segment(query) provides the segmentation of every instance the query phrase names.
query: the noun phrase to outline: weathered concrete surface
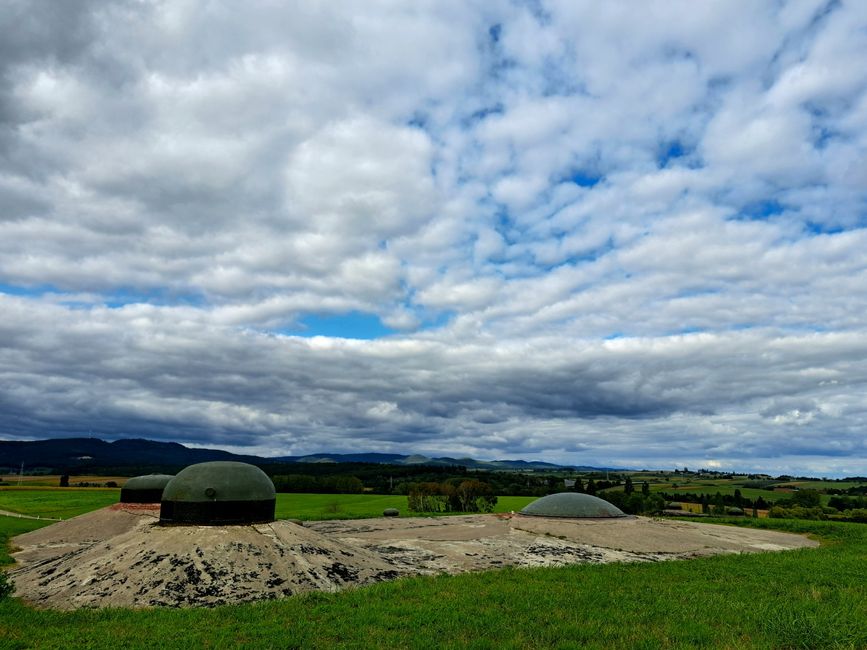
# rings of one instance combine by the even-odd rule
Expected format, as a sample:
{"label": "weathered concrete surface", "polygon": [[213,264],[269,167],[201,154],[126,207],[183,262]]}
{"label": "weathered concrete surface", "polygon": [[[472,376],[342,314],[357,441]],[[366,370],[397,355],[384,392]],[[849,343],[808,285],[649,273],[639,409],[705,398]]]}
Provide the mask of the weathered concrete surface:
{"label": "weathered concrete surface", "polygon": [[471,515],[434,518],[379,519],[309,522],[309,527],[330,537],[371,551],[390,559],[397,567],[418,573],[454,573],[506,566],[554,566],[577,563],[599,563],[621,561],[651,562],[672,559],[683,559],[712,554],[780,550],[818,545],[815,541],[802,536],[770,531],[636,517],[573,520],[523,516]]}
{"label": "weathered concrete surface", "polygon": [[818,545],[799,535],[708,524],[639,518],[568,520],[506,515],[477,515],[433,518],[391,518],[314,522],[299,526],[286,520],[250,526],[159,526],[159,507],[119,504],[16,537],[12,543],[20,549],[14,555],[20,566],[11,573],[19,596],[37,605],[63,609],[83,607],[205,606],[275,598],[311,590],[331,591],[414,574],[456,573],[510,566],[526,567],[622,561],[658,561],[724,553],[782,550]]}
{"label": "weathered concrete surface", "polygon": [[636,517],[616,519],[599,519],[571,520],[522,516],[518,515],[511,519],[513,529],[562,537],[572,541],[626,552],[668,554],[688,557],[726,553],[774,551],[803,547],[818,546],[818,543],[803,536],[780,532],[703,523]]}
{"label": "weathered concrete surface", "polygon": [[[285,521],[245,526],[162,526],[155,515],[105,509],[85,516],[79,527],[82,539],[77,543],[69,526],[54,540],[49,527],[17,537],[13,543],[23,550],[13,555],[23,566],[12,571],[16,594],[35,605],[61,609],[88,607],[207,606],[276,598],[311,590],[335,591],[346,586],[368,584],[396,577],[401,574],[381,557],[326,538],[310,530]],[[112,530],[106,539],[93,540],[93,531]]]}

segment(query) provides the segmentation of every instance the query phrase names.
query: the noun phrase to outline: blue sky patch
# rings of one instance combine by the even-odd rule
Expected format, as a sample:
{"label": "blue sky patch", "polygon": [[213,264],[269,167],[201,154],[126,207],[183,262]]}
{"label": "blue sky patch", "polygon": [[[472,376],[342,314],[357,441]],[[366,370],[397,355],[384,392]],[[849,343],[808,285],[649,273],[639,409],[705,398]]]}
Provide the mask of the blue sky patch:
{"label": "blue sky patch", "polygon": [[579,186],[589,188],[597,185],[602,181],[603,176],[597,173],[586,170],[577,170],[567,175],[566,179],[571,182]]}
{"label": "blue sky patch", "polygon": [[752,220],[764,220],[782,213],[786,209],[780,202],[774,199],[759,201],[747,205],[742,208],[739,215],[741,219]]}
{"label": "blue sky patch", "polygon": [[838,225],[832,225],[811,221],[807,221],[805,224],[805,228],[806,232],[812,235],[828,235],[837,234],[843,232],[844,228]]}
{"label": "blue sky patch", "polygon": [[26,297],[39,297],[49,293],[60,293],[57,289],[50,285],[40,285],[32,287],[27,287],[0,283],[0,293],[17,296]]}
{"label": "blue sky patch", "polygon": [[396,331],[384,325],[378,316],[372,314],[356,311],[335,315],[324,315],[314,314],[306,316],[298,321],[298,325],[282,329],[278,331],[283,334],[306,337],[320,336],[367,340],[381,338],[396,333]]}
{"label": "blue sky patch", "polygon": [[661,168],[665,167],[673,160],[685,157],[688,153],[687,148],[679,141],[675,140],[662,145],[657,160],[658,166]]}

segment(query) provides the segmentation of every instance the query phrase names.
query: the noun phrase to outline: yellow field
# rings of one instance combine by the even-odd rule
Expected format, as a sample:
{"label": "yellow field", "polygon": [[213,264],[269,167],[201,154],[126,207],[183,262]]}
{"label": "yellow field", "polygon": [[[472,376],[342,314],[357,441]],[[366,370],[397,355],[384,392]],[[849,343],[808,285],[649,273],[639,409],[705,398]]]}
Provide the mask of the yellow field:
{"label": "yellow field", "polygon": [[[3,482],[2,486],[16,486],[18,485],[32,487],[59,487],[60,475],[54,475],[20,476],[16,474],[0,475],[0,478]],[[100,476],[88,475],[76,476],[70,475],[69,479],[70,487],[76,487],[76,484],[81,482],[105,484],[106,482],[113,481],[121,488],[130,477],[107,476]]]}

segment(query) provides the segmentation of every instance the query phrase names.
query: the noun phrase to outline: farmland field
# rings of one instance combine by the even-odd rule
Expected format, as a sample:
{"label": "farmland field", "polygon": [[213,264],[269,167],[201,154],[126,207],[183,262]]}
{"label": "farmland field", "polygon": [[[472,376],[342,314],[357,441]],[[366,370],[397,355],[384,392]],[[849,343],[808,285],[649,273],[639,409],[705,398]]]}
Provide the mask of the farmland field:
{"label": "farmland field", "polygon": [[670,494],[685,493],[706,494],[713,497],[717,492],[723,495],[733,495],[738,489],[743,497],[751,499],[763,498],[766,502],[773,502],[780,499],[790,497],[791,493],[750,488],[740,487],[731,483],[716,483],[696,482],[694,483],[678,483],[678,487],[674,488],[670,483],[666,484],[652,485],[650,488],[652,492],[664,492]]}
{"label": "farmland field", "polygon": [[[26,475],[22,476],[14,475],[0,475],[0,486],[12,486],[31,487],[37,486],[48,487],[59,487],[61,476],[56,474],[40,475]],[[74,475],[69,478],[71,487],[79,483],[83,483],[104,484],[111,481],[115,482],[118,486],[122,486],[131,477],[125,476],[80,475]]]}

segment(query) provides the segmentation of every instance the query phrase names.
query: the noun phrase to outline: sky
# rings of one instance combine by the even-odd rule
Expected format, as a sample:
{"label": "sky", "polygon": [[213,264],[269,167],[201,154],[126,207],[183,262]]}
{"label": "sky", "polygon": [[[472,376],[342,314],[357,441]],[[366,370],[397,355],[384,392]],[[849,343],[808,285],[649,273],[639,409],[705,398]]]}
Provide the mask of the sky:
{"label": "sky", "polygon": [[856,1],[537,1],[291,2],[0,0],[0,440],[92,436],[110,440],[137,437],[265,455],[359,451],[502,458],[641,468],[700,467],[830,476],[867,474],[867,3]]}

